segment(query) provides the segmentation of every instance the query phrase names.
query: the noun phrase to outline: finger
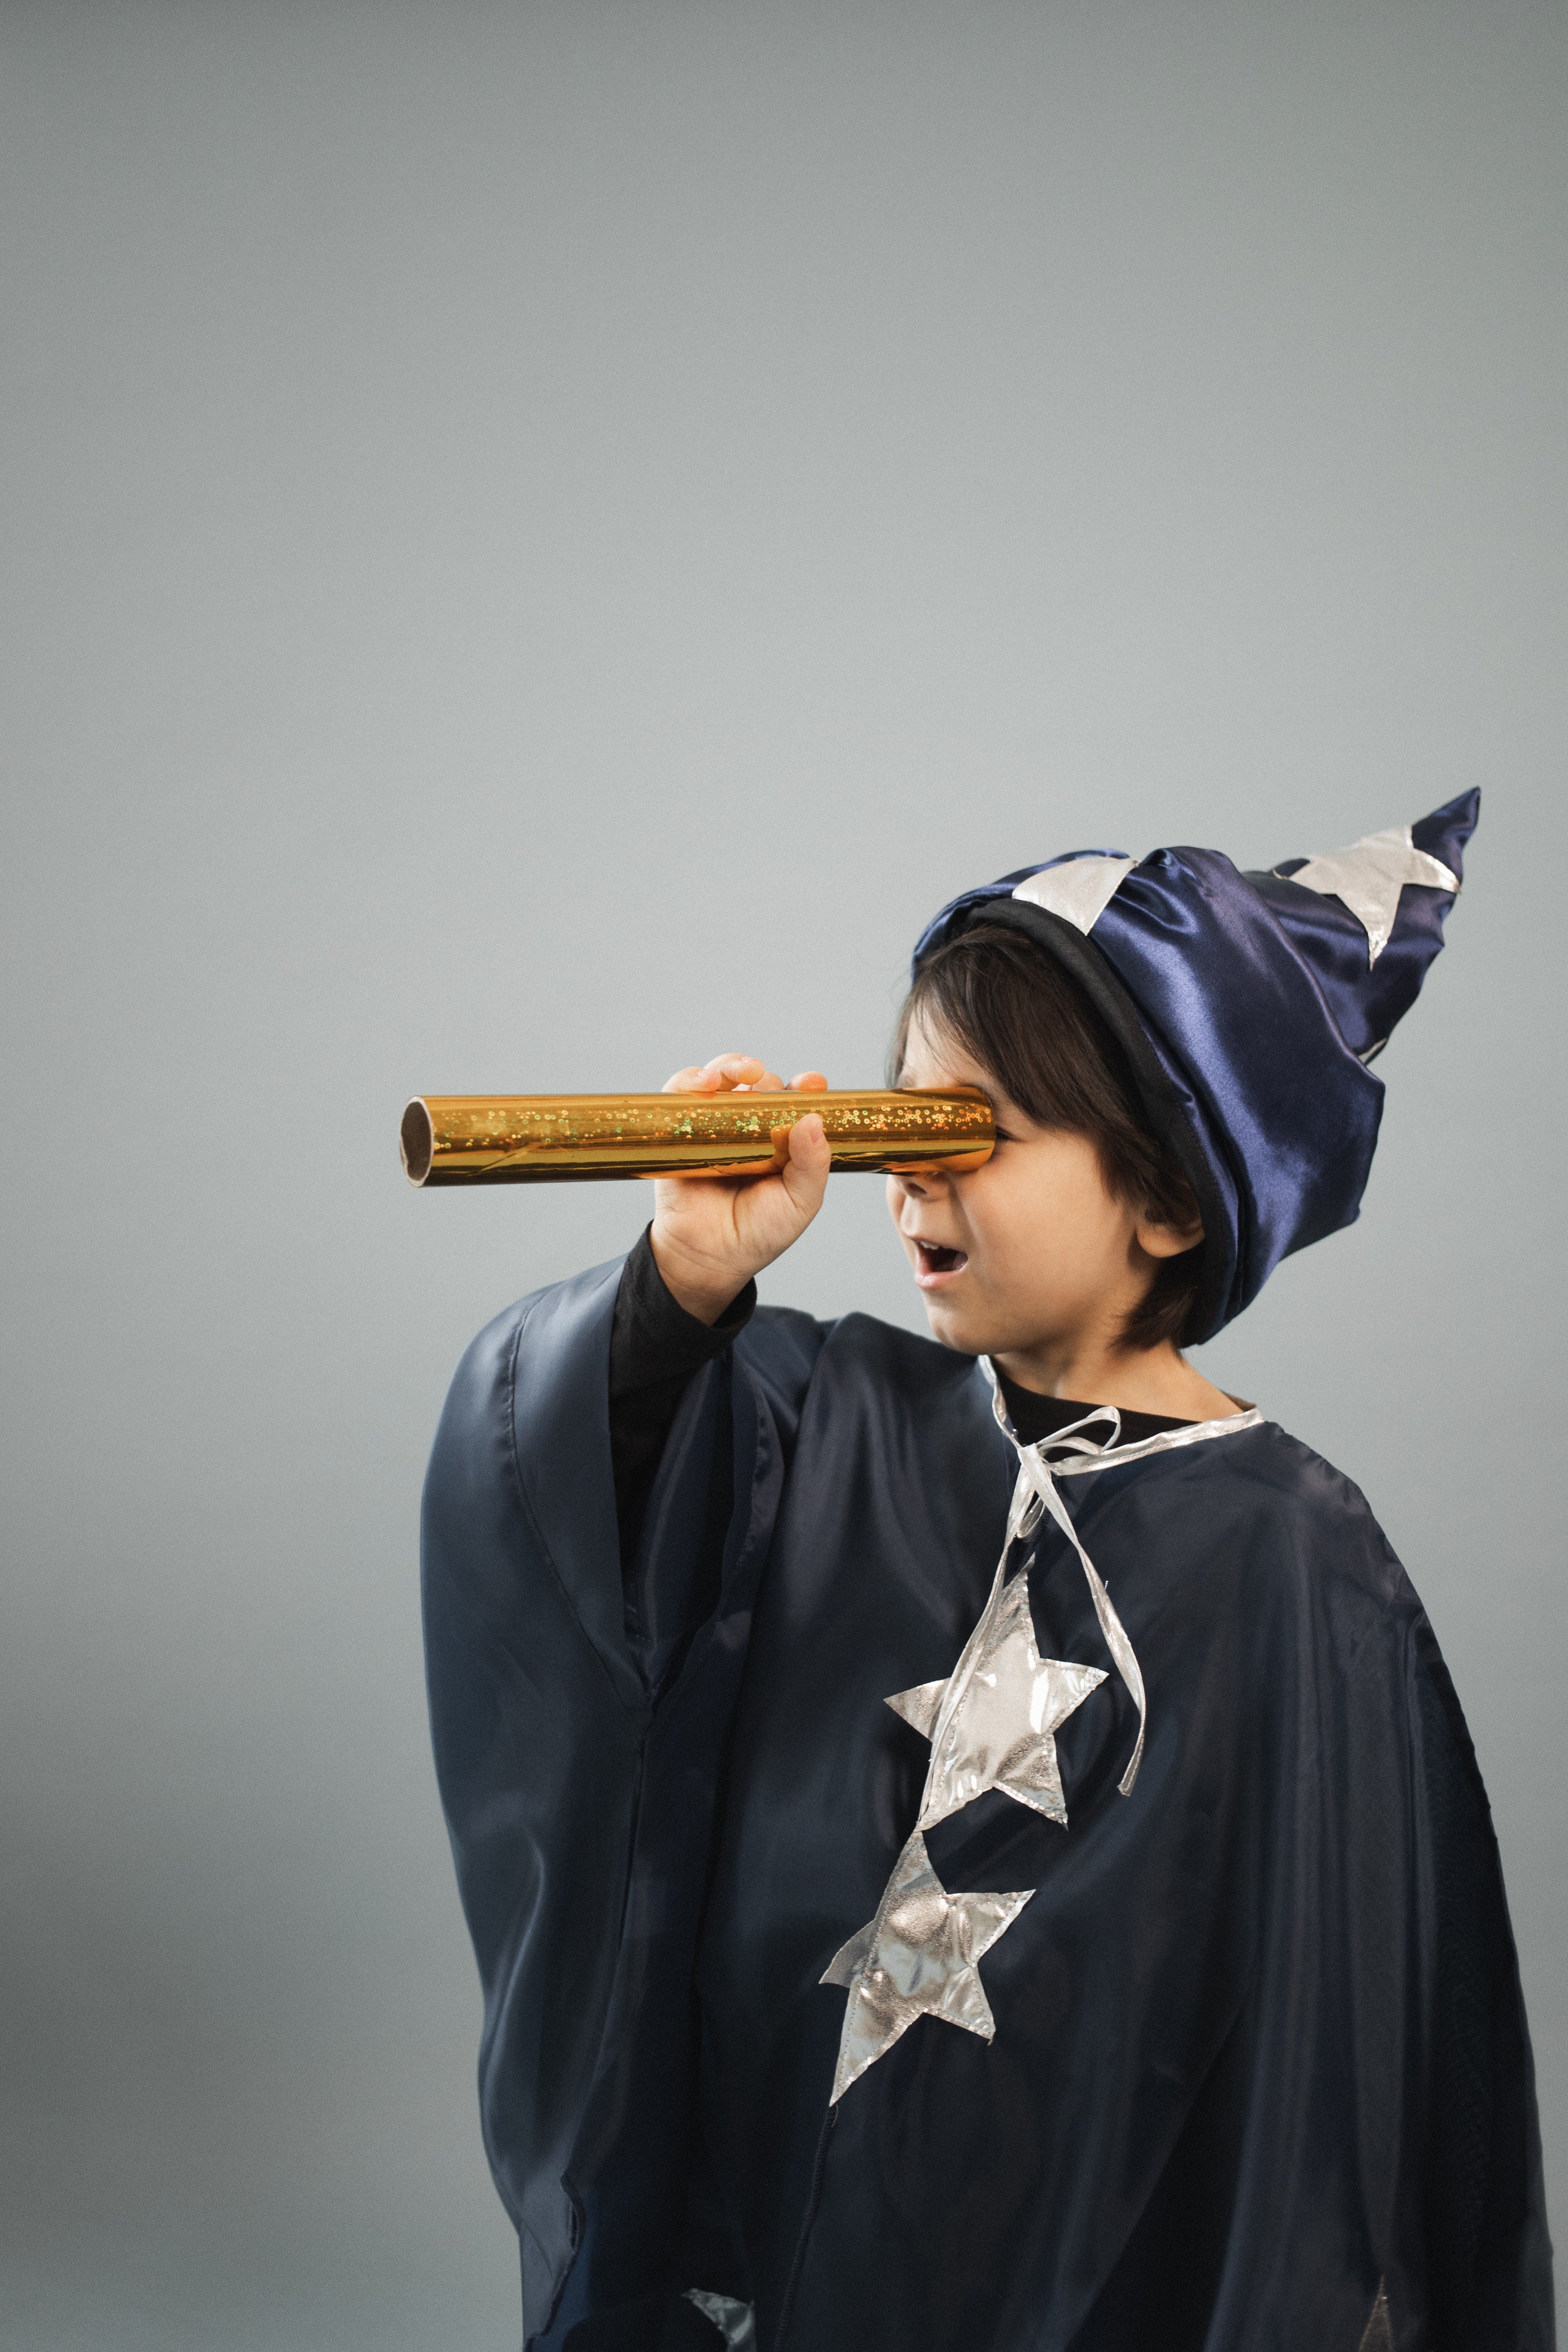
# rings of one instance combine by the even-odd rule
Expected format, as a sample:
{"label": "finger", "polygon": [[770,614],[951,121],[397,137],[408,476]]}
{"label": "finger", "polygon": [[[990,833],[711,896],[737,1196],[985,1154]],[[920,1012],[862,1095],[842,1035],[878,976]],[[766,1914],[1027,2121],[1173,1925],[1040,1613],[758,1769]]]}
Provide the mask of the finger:
{"label": "finger", "polygon": [[795,1122],[788,1134],[788,1157],[780,1171],[784,1186],[797,1208],[813,1216],[820,1204],[831,1168],[831,1151],[821,1118],[813,1113]]}
{"label": "finger", "polygon": [[789,1083],[790,1090],[822,1091],[827,1088],[827,1080],[824,1074],[816,1070],[807,1070],[794,1076]]}
{"label": "finger", "polygon": [[763,1074],[763,1065],[755,1057],[734,1053],[715,1056],[703,1066],[689,1066],[666,1082],[665,1091],[711,1092],[733,1088],[741,1080],[754,1086]]}
{"label": "finger", "polygon": [[735,1091],[765,1092],[778,1092],[785,1090],[781,1077],[775,1073],[764,1071],[757,1079],[737,1086]]}

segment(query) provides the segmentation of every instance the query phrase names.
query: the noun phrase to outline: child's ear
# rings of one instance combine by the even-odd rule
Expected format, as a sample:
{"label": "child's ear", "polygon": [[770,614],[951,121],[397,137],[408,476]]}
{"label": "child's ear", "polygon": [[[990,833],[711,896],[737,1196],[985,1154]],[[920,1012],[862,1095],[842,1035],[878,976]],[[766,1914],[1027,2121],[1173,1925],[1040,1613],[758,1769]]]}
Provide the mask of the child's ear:
{"label": "child's ear", "polygon": [[1197,1245],[1205,1237],[1201,1217],[1194,1213],[1193,1217],[1178,1223],[1160,1222],[1146,1218],[1140,1220],[1136,1229],[1136,1239],[1141,1249],[1149,1256],[1163,1259],[1182,1255]]}

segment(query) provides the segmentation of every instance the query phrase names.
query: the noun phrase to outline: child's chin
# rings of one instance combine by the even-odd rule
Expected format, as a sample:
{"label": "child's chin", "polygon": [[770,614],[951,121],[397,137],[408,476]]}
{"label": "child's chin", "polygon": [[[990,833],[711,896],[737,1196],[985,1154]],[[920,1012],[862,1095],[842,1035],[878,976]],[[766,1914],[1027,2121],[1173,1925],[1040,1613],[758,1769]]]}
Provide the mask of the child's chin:
{"label": "child's chin", "polygon": [[980,1328],[980,1318],[942,1296],[924,1293],[922,1298],[933,1338],[942,1345],[961,1352],[976,1355],[987,1352],[987,1342]]}

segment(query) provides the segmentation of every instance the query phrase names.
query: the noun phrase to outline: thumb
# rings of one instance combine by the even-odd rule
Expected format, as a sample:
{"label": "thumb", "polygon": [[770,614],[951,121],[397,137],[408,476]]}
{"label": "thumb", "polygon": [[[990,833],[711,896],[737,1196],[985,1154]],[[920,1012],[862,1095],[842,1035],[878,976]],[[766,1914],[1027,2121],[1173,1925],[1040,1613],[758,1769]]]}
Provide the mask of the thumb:
{"label": "thumb", "polygon": [[831,1166],[831,1151],[820,1115],[811,1114],[793,1123],[788,1139],[788,1157],[780,1171],[785,1190],[795,1207],[807,1217],[814,1216],[821,1203]]}

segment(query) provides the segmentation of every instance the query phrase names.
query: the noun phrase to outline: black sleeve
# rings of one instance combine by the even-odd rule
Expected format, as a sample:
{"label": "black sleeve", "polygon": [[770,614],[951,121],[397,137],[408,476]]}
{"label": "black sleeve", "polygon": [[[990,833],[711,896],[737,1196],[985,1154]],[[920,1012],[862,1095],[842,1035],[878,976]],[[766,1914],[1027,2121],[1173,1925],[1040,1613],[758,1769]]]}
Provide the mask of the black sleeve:
{"label": "black sleeve", "polygon": [[626,1260],[615,1306],[609,1355],[609,1429],[623,1574],[628,1574],[636,1555],[647,1506],[682,1394],[692,1377],[707,1363],[724,1352],[748,1323],[756,1304],[756,1285],[750,1281],[711,1327],[686,1312],[665,1286],[652,1249],[649,1228],[646,1230]]}

